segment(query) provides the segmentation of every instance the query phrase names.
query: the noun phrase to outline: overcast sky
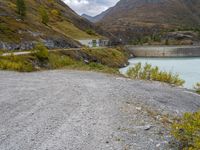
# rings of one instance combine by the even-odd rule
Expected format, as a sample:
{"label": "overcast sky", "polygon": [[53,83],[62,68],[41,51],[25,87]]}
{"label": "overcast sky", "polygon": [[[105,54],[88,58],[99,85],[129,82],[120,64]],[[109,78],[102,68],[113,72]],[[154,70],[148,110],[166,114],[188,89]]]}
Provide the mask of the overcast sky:
{"label": "overcast sky", "polygon": [[65,2],[74,10],[79,14],[80,14],[80,15],[84,13],[92,16],[98,15],[98,14],[112,6],[113,6],[120,0],[62,0]]}

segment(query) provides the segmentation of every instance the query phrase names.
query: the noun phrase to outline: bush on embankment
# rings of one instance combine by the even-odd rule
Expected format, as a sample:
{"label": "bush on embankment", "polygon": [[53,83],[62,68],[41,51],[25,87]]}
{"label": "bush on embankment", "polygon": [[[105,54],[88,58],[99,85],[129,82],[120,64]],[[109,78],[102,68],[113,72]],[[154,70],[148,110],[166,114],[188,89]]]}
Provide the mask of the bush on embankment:
{"label": "bush on embankment", "polygon": [[200,93],[200,83],[197,83],[194,88],[195,88],[196,91],[199,95]]}
{"label": "bush on embankment", "polygon": [[116,67],[121,68],[119,67],[124,67],[125,63],[126,65],[128,61],[128,54],[126,54],[126,52],[119,48],[95,48],[91,49],[89,48],[85,48],[84,47],[83,52],[86,54],[95,61],[100,63],[104,65],[106,65],[110,67]]}
{"label": "bush on embankment", "polygon": [[33,57],[29,55],[30,56],[16,56],[13,55],[9,56],[0,56],[0,69],[3,70],[10,70],[24,72],[30,72],[35,70],[35,67],[34,69],[32,62],[31,64],[31,59],[32,61]]}
{"label": "bush on embankment", "polygon": [[152,65],[146,63],[143,67],[141,63],[138,63],[133,66],[135,67],[130,68],[127,72],[127,76],[133,79],[150,80],[163,82],[171,84],[178,86],[184,86],[182,85],[186,82],[185,81],[179,78],[179,75],[164,71],[160,71],[159,67],[152,67]]}
{"label": "bush on embankment", "polygon": [[199,112],[191,113],[185,113],[183,117],[178,119],[173,123],[171,132],[172,134],[175,138],[177,140],[180,142],[180,149],[187,150],[200,150],[200,110]]}
{"label": "bush on embankment", "polygon": [[[103,72],[107,73],[118,74],[119,72],[117,67],[125,63],[127,63],[125,57],[123,53],[117,50],[113,49],[108,49],[100,50],[102,49],[86,50],[88,51],[86,54],[85,50],[80,51],[48,51],[46,47],[45,48],[43,44],[38,44],[35,48],[31,53],[32,54],[16,56],[15,55],[5,56],[1,56],[0,61],[0,69],[4,70],[8,70],[21,71],[27,72],[39,70],[54,69],[65,68],[72,69],[87,70],[91,70]],[[85,61],[84,55],[88,55],[87,56],[88,61]],[[74,54],[80,55],[79,56],[78,58],[77,58]],[[104,52],[109,55],[103,55]],[[73,54],[73,55],[69,55],[69,52]]]}

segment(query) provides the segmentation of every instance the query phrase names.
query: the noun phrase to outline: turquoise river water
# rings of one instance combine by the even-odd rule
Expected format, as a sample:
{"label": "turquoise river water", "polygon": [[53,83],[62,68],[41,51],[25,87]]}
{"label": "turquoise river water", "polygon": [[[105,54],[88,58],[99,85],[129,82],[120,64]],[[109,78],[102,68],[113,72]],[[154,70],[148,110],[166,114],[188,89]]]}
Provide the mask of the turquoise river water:
{"label": "turquoise river water", "polygon": [[120,69],[120,72],[124,74],[125,74],[130,67],[135,66],[133,65],[140,62],[143,64],[148,63],[152,65],[153,66],[158,66],[161,70],[166,71],[170,71],[174,73],[177,73],[181,76],[179,77],[183,79],[187,82],[184,85],[184,87],[189,89],[193,89],[194,85],[198,82],[200,82],[200,57],[194,57],[190,58],[134,58],[129,60],[129,66]]}

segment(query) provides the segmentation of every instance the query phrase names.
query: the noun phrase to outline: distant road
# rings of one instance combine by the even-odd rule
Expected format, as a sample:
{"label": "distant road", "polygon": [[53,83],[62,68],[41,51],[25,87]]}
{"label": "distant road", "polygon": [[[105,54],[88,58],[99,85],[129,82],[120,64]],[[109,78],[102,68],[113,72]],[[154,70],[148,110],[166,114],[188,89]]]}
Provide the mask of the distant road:
{"label": "distant road", "polygon": [[[6,56],[15,55],[15,56],[20,55],[26,55],[31,53],[31,51],[18,51],[20,52],[15,52],[3,53],[2,56]],[[64,49],[55,49],[49,50],[49,52],[56,51],[78,51],[82,49],[83,48],[68,48]],[[105,48],[107,47],[94,47],[90,49],[96,49]]]}
{"label": "distant road", "polygon": [[[20,55],[26,55],[31,53],[31,51],[18,51],[20,52],[15,52],[3,53],[2,56],[6,56],[15,55],[15,56]],[[56,51],[64,51],[62,50],[67,51],[74,51],[81,50],[81,48],[69,48],[67,49],[57,49],[49,50],[49,52]]]}

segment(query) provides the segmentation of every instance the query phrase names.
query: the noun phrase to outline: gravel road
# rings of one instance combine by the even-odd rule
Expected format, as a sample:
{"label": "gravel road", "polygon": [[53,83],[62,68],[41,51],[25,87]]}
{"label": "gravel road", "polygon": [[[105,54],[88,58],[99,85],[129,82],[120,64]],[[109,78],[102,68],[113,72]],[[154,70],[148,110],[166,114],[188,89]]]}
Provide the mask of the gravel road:
{"label": "gravel road", "polygon": [[156,82],[134,81],[120,77],[91,72],[77,71],[58,70],[54,71],[49,71],[30,73],[21,73],[0,71],[0,150],[158,150],[170,149],[169,141],[172,139],[168,134],[165,124],[161,123],[164,116],[168,114],[172,116],[180,115],[184,112],[189,111],[197,111],[200,107],[200,97],[184,89],[175,88],[168,85]]}

